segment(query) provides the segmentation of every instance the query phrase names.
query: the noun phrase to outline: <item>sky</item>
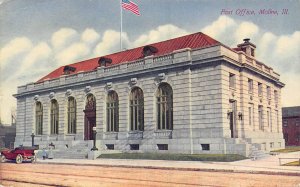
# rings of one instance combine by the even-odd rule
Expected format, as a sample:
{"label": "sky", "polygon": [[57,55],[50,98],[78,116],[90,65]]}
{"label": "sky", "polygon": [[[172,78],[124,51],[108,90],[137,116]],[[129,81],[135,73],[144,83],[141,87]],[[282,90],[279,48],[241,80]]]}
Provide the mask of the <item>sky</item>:
{"label": "sky", "polygon": [[[0,0],[0,115],[2,123],[11,123],[11,113],[16,107],[16,100],[12,95],[17,92],[17,87],[31,82],[35,82],[53,70],[61,66],[87,59],[112,53],[120,50],[120,0]],[[256,44],[256,59],[274,68],[281,76],[281,81],[287,85],[282,90],[282,106],[300,106],[300,0],[289,0],[285,1],[273,0],[229,0],[225,1],[217,0],[131,0],[139,6],[141,16],[137,16],[126,10],[123,10],[123,28],[122,37],[123,49],[127,49],[180,36],[197,32],[202,32],[216,39],[229,47],[235,47],[245,38],[250,38],[252,43]],[[264,10],[265,14],[260,14]]]}

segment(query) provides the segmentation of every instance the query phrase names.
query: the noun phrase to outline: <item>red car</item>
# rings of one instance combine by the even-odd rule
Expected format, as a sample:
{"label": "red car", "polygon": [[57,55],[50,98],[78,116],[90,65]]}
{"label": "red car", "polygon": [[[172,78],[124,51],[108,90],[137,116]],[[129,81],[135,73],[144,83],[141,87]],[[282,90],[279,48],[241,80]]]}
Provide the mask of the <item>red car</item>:
{"label": "red car", "polygon": [[18,147],[12,150],[3,150],[1,151],[0,160],[1,162],[5,162],[7,160],[13,160],[18,164],[24,162],[22,161],[26,161],[35,162],[36,161],[36,157],[35,152],[36,148],[34,147],[27,147],[21,146],[23,147]]}

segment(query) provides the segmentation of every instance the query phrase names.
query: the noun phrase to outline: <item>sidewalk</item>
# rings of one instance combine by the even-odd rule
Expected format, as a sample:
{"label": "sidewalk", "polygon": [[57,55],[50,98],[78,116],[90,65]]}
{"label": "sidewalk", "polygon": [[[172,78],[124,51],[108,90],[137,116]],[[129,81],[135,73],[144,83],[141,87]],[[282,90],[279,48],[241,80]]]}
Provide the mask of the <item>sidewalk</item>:
{"label": "sidewalk", "polygon": [[[76,159],[48,159],[44,160],[38,159],[36,163],[51,164],[60,164],[77,165],[100,166],[125,167],[145,168],[160,169],[190,170],[195,171],[215,171],[232,172],[253,173],[272,174],[289,175],[293,175],[300,176],[300,166],[279,166],[279,158],[300,158],[300,152],[294,152],[292,153],[282,153],[278,155],[274,156],[268,156],[268,157],[253,161],[250,159],[232,162],[211,162],[189,161],[181,161],[159,160],[147,160],[125,159],[98,159],[94,160]],[[284,162],[290,162],[294,160],[287,160]]]}

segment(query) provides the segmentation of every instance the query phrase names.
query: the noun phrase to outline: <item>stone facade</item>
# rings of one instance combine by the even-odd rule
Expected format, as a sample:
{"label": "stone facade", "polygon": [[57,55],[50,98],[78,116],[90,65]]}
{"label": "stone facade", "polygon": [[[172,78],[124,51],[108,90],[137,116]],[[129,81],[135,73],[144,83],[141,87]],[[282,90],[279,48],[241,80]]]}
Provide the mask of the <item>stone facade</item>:
{"label": "stone facade", "polygon": [[[113,149],[125,152],[159,152],[196,154],[201,153],[210,153],[223,154],[235,153],[248,156],[253,146],[266,151],[283,148],[285,144],[282,133],[280,91],[284,85],[279,81],[279,75],[271,68],[258,61],[246,52],[233,50],[222,44],[196,49],[187,48],[174,51],[170,54],[166,54],[158,56],[146,56],[145,58],[108,67],[99,67],[95,70],[68,75],[63,75],[58,78],[47,80],[18,87],[18,92],[15,96],[17,100],[17,125],[15,146],[22,145],[31,145],[31,135],[35,130],[35,110],[36,102],[41,102],[43,106],[43,130],[42,135],[35,135],[35,143],[41,147],[46,146],[51,142],[58,146],[69,146],[84,141],[85,121],[85,114],[86,98],[88,94],[93,94],[96,99],[96,113],[97,145],[100,150]],[[158,87],[163,83],[167,83],[173,89],[173,130],[157,130],[157,115],[156,94]],[[142,88],[144,96],[144,131],[130,131],[129,108],[129,98],[131,90],[136,87]],[[112,90],[118,94],[119,105],[119,132],[107,132],[106,100],[108,92]],[[76,101],[76,134],[67,134],[68,119],[67,115],[68,97],[74,97]],[[59,133],[54,135],[50,135],[50,104],[53,99],[57,100],[59,107]],[[253,90],[249,92],[249,79],[253,81]],[[258,82],[262,87],[262,94],[258,96]],[[258,119],[261,113],[261,120]]]}

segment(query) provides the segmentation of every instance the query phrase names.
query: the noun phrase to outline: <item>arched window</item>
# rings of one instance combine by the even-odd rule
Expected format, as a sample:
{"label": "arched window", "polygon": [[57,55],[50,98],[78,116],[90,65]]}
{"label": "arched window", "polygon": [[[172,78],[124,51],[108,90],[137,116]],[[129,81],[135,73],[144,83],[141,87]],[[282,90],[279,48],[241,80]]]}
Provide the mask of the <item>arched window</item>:
{"label": "arched window", "polygon": [[143,92],[141,88],[136,87],[131,91],[130,98],[130,130],[133,131],[139,130],[142,131],[144,130],[144,101]]}
{"label": "arched window", "polygon": [[58,134],[58,126],[59,114],[58,110],[59,110],[58,104],[56,100],[52,100],[51,103],[51,111],[50,115],[51,123],[51,128],[50,133],[53,134]]}
{"label": "arched window", "polygon": [[68,100],[68,134],[76,134],[76,102],[74,98],[75,97],[69,97]]}
{"label": "arched window", "polygon": [[107,131],[110,132],[118,132],[119,128],[118,124],[119,122],[118,100],[118,96],[116,92],[114,91],[110,91],[107,97]]}
{"label": "arched window", "polygon": [[36,105],[36,111],[35,109],[36,113],[35,117],[36,119],[35,118],[36,125],[36,135],[42,135],[43,133],[43,108],[41,102],[37,102]]}
{"label": "arched window", "polygon": [[160,130],[172,130],[173,128],[173,93],[172,89],[170,85],[166,83],[163,83],[159,85],[156,95],[157,99],[157,129]]}

